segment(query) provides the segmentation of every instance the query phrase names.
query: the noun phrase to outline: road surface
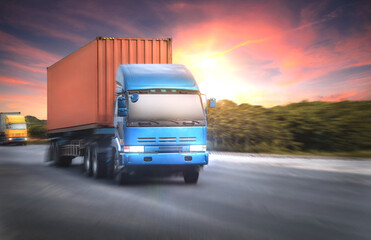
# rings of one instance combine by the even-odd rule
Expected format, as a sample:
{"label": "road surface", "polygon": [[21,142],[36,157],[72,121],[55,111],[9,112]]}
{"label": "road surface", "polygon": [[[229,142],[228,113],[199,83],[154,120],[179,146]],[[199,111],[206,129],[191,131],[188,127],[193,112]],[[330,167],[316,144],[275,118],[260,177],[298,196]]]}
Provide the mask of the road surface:
{"label": "road surface", "polygon": [[72,168],[55,168],[43,162],[46,146],[40,145],[31,145],[26,147],[8,146],[0,146],[0,239],[36,239],[196,239],[366,239],[371,239],[371,160],[283,157],[260,155],[229,153],[215,153],[211,155],[210,164],[202,171],[198,185],[185,185],[182,178],[163,178],[141,179],[127,186],[116,186],[109,180],[96,180],[84,177],[80,170],[81,159],[75,159]]}

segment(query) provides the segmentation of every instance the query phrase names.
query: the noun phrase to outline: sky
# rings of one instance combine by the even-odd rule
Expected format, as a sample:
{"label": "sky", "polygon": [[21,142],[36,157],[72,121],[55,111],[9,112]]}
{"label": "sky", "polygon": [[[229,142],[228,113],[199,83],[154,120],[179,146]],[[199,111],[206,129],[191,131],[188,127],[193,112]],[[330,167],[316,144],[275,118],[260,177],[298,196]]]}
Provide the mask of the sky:
{"label": "sky", "polygon": [[99,36],[114,37],[173,38],[173,63],[186,64],[193,72],[202,91],[209,97],[220,99],[229,99],[239,104],[246,103],[268,107],[302,101],[322,101],[371,100],[371,1],[334,1],[330,0],[310,1],[270,0],[251,1],[247,0],[210,1],[206,0],[178,1],[158,0],[143,1],[107,0],[103,1],[91,0],[43,1],[2,0],[0,11],[0,112],[11,111],[20,111],[25,115],[32,115],[46,120],[46,68],[67,55]]}

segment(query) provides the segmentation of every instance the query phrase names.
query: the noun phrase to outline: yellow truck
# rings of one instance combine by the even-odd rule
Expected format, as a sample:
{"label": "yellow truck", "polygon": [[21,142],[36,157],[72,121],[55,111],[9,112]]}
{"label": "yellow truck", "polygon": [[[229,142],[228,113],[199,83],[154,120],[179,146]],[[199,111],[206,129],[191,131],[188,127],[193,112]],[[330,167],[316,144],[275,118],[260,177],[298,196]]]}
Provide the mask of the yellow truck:
{"label": "yellow truck", "polygon": [[19,113],[21,112],[1,112],[0,115],[0,144],[17,143],[15,144],[26,145],[27,143],[28,136],[27,133],[27,127],[25,119],[26,118]]}

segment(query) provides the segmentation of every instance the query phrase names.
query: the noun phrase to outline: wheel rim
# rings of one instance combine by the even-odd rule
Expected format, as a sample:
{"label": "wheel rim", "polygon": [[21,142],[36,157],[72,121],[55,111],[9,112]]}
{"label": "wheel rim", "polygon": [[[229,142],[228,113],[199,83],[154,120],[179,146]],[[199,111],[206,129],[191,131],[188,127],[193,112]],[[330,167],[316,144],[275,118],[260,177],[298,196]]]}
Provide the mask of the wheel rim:
{"label": "wheel rim", "polygon": [[93,171],[94,175],[97,175],[97,159],[95,149],[93,151],[92,161],[93,167]]}
{"label": "wheel rim", "polygon": [[88,174],[90,170],[90,148],[87,148],[85,160],[85,170]]}
{"label": "wheel rim", "polygon": [[57,162],[58,152],[58,147],[56,143],[54,143],[52,149],[53,149],[52,152],[53,153],[52,156],[53,156],[52,158],[52,162],[55,163]]}

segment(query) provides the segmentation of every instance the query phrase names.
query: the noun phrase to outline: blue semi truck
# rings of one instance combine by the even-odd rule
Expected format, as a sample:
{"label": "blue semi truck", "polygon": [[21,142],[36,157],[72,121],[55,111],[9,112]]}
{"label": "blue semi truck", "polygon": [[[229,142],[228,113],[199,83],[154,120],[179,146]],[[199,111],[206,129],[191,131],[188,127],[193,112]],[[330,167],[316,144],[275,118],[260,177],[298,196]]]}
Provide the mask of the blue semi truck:
{"label": "blue semi truck", "polygon": [[194,77],[186,66],[175,64],[125,64],[119,66],[116,75],[116,99],[114,103],[113,127],[104,127],[83,129],[75,128],[68,131],[49,131],[51,142],[48,160],[60,166],[68,166],[74,157],[83,156],[83,172],[88,176],[114,178],[117,184],[125,183],[131,175],[140,174],[182,174],[186,183],[193,184],[197,183],[200,169],[207,164],[209,156],[206,150],[207,138],[207,119],[208,107],[216,107],[215,99],[207,99],[201,93]]}
{"label": "blue semi truck", "polygon": [[137,174],[167,175],[172,174],[182,175],[186,183],[197,183],[200,169],[208,163],[208,154],[206,150],[208,107],[215,107],[215,99],[208,99],[201,94],[194,77],[188,68],[183,65],[172,64],[172,38],[156,39],[146,39],[98,37],[89,43],[47,68],[47,124],[50,146],[46,160],[58,166],[69,166],[75,157],[83,157],[82,171],[86,176],[114,178],[118,184],[126,183],[131,176]]}
{"label": "blue semi truck", "polygon": [[[208,163],[208,154],[206,150],[207,136],[207,106],[203,105],[202,96],[196,82],[190,70],[184,65],[169,64],[165,65],[157,64],[136,64],[131,65],[121,65],[118,69],[116,77],[118,97],[115,106],[114,124],[115,128],[115,137],[111,143],[114,148],[112,166],[117,172],[113,174],[121,181],[124,177],[125,171],[139,170],[144,167],[162,166],[171,170],[182,172],[186,183],[197,183],[200,168]],[[215,100],[210,100],[208,106],[215,107]],[[93,162],[93,172],[96,167]]]}

